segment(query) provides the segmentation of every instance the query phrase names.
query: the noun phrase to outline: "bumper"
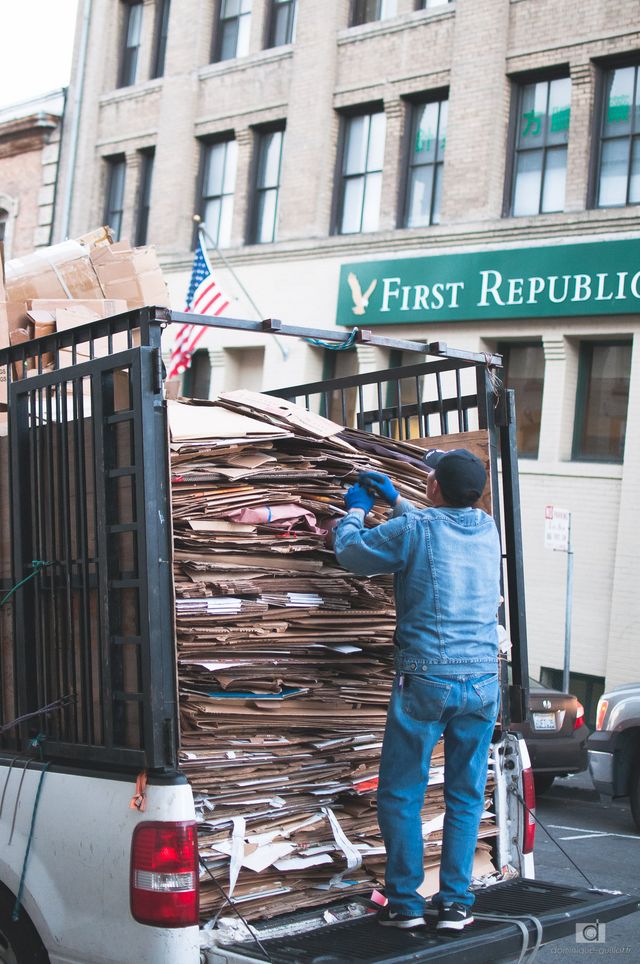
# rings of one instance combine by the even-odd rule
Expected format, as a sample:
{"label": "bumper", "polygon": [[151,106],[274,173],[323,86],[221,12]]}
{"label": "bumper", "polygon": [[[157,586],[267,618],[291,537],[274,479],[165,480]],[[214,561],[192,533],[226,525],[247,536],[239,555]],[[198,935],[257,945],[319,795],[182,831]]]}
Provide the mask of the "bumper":
{"label": "bumper", "polygon": [[569,773],[577,773],[586,770],[588,765],[588,759],[586,743],[587,732],[585,728],[582,734],[579,730],[569,737],[541,738],[537,739],[535,735],[524,735],[534,773],[562,775]]}
{"label": "bumper", "polygon": [[613,796],[614,771],[614,754],[609,752],[588,750],[588,762],[590,774],[595,788],[599,793],[609,796]]}

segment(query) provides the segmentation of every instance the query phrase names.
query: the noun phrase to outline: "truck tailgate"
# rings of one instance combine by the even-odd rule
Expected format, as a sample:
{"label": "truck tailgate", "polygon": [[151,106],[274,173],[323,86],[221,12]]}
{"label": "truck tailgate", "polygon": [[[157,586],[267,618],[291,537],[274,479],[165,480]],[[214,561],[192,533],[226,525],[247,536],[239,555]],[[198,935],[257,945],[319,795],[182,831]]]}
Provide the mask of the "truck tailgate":
{"label": "truck tailgate", "polygon": [[[574,888],[533,880],[519,879],[498,884],[478,892],[474,912],[480,915],[504,915],[521,921],[527,932],[526,939],[522,927],[514,922],[478,920],[464,932],[445,935],[437,932],[432,924],[414,931],[404,931],[379,927],[374,913],[295,935],[261,940],[272,963],[277,964],[352,964],[359,961],[374,964],[399,964],[405,962],[451,961],[457,964],[479,964],[502,961],[517,961],[527,940],[529,948],[535,947],[538,935],[534,917],[542,924],[542,941],[546,943],[575,933],[577,923],[604,922],[628,915],[640,909],[640,897]],[[222,945],[215,952],[209,951],[209,961],[230,962],[265,960],[257,944],[249,942]],[[291,915],[292,924],[297,915]]]}

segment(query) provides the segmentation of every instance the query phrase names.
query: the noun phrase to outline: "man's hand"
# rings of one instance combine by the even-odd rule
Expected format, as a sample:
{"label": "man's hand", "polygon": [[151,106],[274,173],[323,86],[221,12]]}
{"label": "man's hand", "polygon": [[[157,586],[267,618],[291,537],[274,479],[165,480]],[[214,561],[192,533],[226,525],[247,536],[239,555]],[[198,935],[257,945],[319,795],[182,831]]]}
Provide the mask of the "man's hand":
{"label": "man's hand", "polygon": [[399,495],[389,477],[382,473],[371,471],[359,473],[359,482],[361,486],[377,495],[391,506],[395,505]]}
{"label": "man's hand", "polygon": [[354,483],[347,491],[344,496],[344,499],[347,510],[356,509],[362,509],[366,515],[372,509],[375,500],[373,495],[358,483]]}

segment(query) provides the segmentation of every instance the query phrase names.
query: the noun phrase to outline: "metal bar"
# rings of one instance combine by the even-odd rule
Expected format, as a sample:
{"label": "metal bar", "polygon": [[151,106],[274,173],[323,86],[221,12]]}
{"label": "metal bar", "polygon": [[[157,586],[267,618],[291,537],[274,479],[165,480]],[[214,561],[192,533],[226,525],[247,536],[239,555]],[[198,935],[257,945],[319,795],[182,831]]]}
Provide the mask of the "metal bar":
{"label": "metal bar", "polygon": [[[58,521],[55,502],[55,484],[54,471],[53,436],[56,431],[56,426],[53,417],[52,394],[55,386],[47,386],[45,390],[46,424],[40,428],[44,432],[43,443],[45,451],[46,489],[46,525],[43,542],[45,551],[43,558],[52,563],[43,575],[43,583],[46,578],[49,586],[44,610],[43,644],[45,648],[45,656],[49,662],[51,700],[63,696],[61,665],[61,654],[59,648],[50,644],[49,633],[53,627],[54,637],[58,634],[58,616],[56,582],[58,564],[57,537]],[[50,699],[45,699],[44,706]]]}
{"label": "metal bar", "polygon": [[461,391],[462,393],[460,370],[456,369],[455,373],[456,389],[456,396],[458,400],[458,404],[457,408],[458,414],[458,431],[460,432],[464,430],[463,425],[462,408],[460,403]]}
{"label": "metal bar", "polygon": [[[37,410],[38,414],[36,431],[34,487],[35,493],[34,517],[36,520],[35,559],[47,561],[45,547],[43,541],[47,528],[45,516],[46,498],[44,463],[44,448],[46,431],[44,421],[43,388],[37,388],[34,393],[37,399]],[[47,660],[47,651],[45,635],[46,619],[43,611],[44,599],[41,593],[41,577],[37,576],[33,579],[36,619],[34,626],[37,681],[37,688],[34,694],[36,705],[46,705],[51,699],[45,668]]]}
{"label": "metal bar", "polygon": [[[63,565],[65,606],[65,624],[62,628],[66,658],[66,672],[65,691],[75,694],[77,690],[75,656],[75,628],[73,616],[72,571],[72,543],[70,501],[68,412],[67,386],[69,382],[61,381],[58,393],[58,416],[60,448],[61,533],[62,531],[61,560]],[[63,711],[70,721],[75,741],[79,740],[77,712],[75,704]]]}
{"label": "metal bar", "polygon": [[[264,333],[266,323],[277,324],[277,335],[318,339],[343,344],[351,338],[352,332],[334,328],[309,328],[301,326],[284,325],[277,319],[251,320],[197,315],[197,323],[208,327]],[[450,348],[445,342],[419,342],[380,335],[375,335],[368,329],[358,329],[356,342],[405,351],[413,351],[418,353],[457,359],[471,364],[486,363],[488,355]],[[194,323],[194,317],[192,313],[167,311],[164,319],[169,323]],[[489,355],[492,364],[501,364],[501,356]]]}
{"label": "metal bar", "polygon": [[[348,388],[373,384],[394,381],[398,376],[399,368],[394,368],[339,377],[333,379],[278,389],[268,390],[265,394],[290,400],[295,396],[307,394],[311,395],[340,388]],[[452,360],[444,359],[438,361],[422,363],[418,365],[402,367],[402,377],[409,378],[416,376],[427,376],[439,372],[456,371],[460,366],[458,362]]]}
{"label": "metal bar", "polygon": [[[358,413],[357,417],[356,422],[358,428],[363,428],[361,421],[364,408],[364,395],[362,385],[358,385]],[[346,419],[345,422],[346,425]]]}
{"label": "metal bar", "polygon": [[83,687],[82,701],[84,728],[84,742],[95,743],[91,696],[92,696],[92,663],[90,643],[90,612],[88,538],[85,496],[86,490],[86,458],[83,383],[82,377],[75,377],[73,381],[75,444],[75,466],[74,477],[76,485],[76,515],[78,539],[78,561],[77,568],[80,579],[79,604],[80,654],[80,670]]}
{"label": "metal bar", "polygon": [[401,380],[399,377],[396,381],[397,413],[397,418],[398,434],[399,440],[403,440],[404,434],[402,421],[403,417],[402,410],[402,403]]}
{"label": "metal bar", "polygon": [[112,632],[111,615],[113,608],[117,612],[120,608],[112,599],[109,592],[111,571],[116,562],[112,539],[107,532],[105,524],[109,522],[115,505],[106,489],[106,472],[114,465],[113,440],[105,432],[105,415],[111,410],[105,399],[104,372],[97,371],[90,380],[91,390],[91,421],[94,479],[94,530],[97,588],[94,592],[96,601],[96,626],[99,654],[98,664],[99,676],[98,686],[102,697],[100,709],[102,745],[109,748],[116,742],[115,723],[112,702],[113,672],[110,641]]}
{"label": "metal bar", "polygon": [[505,412],[508,422],[500,426],[501,453],[505,523],[504,521],[510,635],[512,646],[511,660],[514,696],[511,701],[512,719],[518,722],[525,719],[528,713],[529,697],[527,630],[526,626],[524,575],[521,518],[517,454],[515,392],[508,389],[505,393]]}
{"label": "metal bar", "polygon": [[345,393],[344,389],[341,389],[340,392],[341,403],[342,423],[345,426],[347,422],[347,413]]}

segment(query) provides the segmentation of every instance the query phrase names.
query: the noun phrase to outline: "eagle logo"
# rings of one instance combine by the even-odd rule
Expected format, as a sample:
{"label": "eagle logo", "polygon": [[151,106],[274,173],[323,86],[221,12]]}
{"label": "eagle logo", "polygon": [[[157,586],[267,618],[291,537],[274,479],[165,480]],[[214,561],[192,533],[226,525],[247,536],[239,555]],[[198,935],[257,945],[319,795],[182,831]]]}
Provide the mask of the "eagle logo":
{"label": "eagle logo", "polygon": [[364,293],[363,293],[359,282],[354,272],[349,272],[347,279],[351,292],[354,305],[352,309],[353,313],[360,316],[364,315],[365,311],[369,304],[369,300],[377,284],[377,278],[372,281]]}

